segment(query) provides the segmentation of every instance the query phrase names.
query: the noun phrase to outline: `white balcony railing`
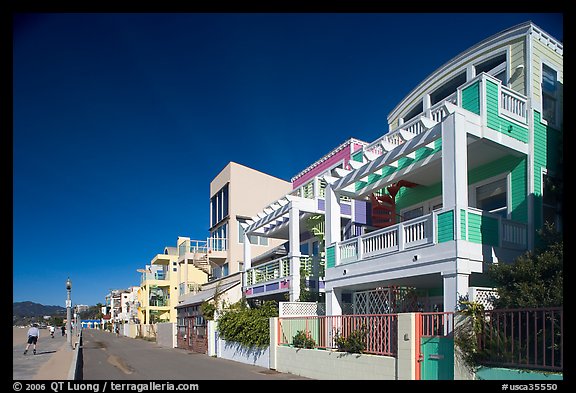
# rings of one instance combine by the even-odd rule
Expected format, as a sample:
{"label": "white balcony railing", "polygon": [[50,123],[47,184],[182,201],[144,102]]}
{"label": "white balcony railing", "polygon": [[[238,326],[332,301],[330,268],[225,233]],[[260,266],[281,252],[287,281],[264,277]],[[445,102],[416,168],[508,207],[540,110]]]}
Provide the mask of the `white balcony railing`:
{"label": "white balcony railing", "polygon": [[338,243],[338,250],[340,259],[340,263],[347,263],[375,256],[399,251],[410,248],[432,243],[433,241],[433,218],[431,214],[397,224],[389,227],[383,228],[367,234]]}
{"label": "white balcony railing", "polygon": [[[438,225],[436,217],[442,211],[437,211],[426,215],[340,242],[336,243],[337,260],[339,264],[344,264],[403,251],[408,249],[436,244],[435,234],[437,231],[436,226]],[[486,223],[486,227],[480,228],[469,226],[469,222],[454,222],[454,228],[461,225],[466,225],[466,237],[470,231],[475,231],[474,240],[465,237],[470,241],[484,241],[498,247],[515,250],[527,250],[527,224],[509,220],[495,214],[469,207],[467,211],[472,214],[482,216],[482,220],[492,220],[493,225]],[[498,237],[497,244],[492,241],[494,233],[487,233],[495,230]]]}
{"label": "white balcony railing", "polygon": [[504,86],[500,85],[500,94],[499,94],[501,114],[507,116],[524,124],[527,124],[527,98]]}
{"label": "white balcony railing", "polygon": [[[454,92],[428,109],[390,131],[363,148],[364,153],[376,157],[385,154],[385,147],[390,148],[401,145],[405,142],[405,136],[417,135],[425,131],[435,124],[444,120],[451,112],[450,107],[462,105],[458,101],[458,92]],[[488,79],[498,84],[499,113],[503,116],[519,122],[523,124],[527,124],[527,97],[501,84],[499,80],[487,74],[483,73],[458,88],[460,90],[480,79]],[[482,107],[481,112],[487,109]]]}

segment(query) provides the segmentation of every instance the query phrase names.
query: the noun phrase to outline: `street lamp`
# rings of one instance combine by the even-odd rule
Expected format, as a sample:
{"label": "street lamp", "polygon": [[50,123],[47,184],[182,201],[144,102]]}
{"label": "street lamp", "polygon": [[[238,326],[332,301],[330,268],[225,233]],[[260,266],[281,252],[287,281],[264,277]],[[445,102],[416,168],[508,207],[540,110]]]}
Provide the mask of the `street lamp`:
{"label": "street lamp", "polygon": [[70,346],[73,350],[72,342],[71,321],[71,291],[72,283],[69,277],[68,277],[66,282],[67,296],[66,306],[67,310],[67,323],[66,327],[67,335],[67,339]]}

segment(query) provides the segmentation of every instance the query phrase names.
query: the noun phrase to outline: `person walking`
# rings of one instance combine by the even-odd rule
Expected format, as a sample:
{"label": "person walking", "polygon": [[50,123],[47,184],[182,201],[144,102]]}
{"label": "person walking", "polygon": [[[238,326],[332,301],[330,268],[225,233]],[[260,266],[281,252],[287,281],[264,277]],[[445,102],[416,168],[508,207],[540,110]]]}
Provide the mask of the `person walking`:
{"label": "person walking", "polygon": [[32,346],[33,344],[33,354],[36,355],[36,350],[37,342],[39,338],[40,332],[38,328],[38,324],[34,323],[32,327],[28,330],[27,334],[28,338],[27,345],[24,352],[24,355],[26,355],[31,344]]}
{"label": "person walking", "polygon": [[63,324],[61,327],[61,332],[62,336],[65,336],[66,328]]}
{"label": "person walking", "polygon": [[56,327],[52,325],[49,329],[50,331],[51,338],[54,338],[55,328]]}

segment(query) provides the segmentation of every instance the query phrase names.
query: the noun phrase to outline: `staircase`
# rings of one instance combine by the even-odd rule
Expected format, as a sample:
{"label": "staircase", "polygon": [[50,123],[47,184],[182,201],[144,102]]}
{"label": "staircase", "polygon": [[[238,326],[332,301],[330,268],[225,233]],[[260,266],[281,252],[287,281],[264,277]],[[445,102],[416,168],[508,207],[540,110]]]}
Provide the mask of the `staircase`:
{"label": "staircase", "polygon": [[206,251],[198,250],[196,250],[193,255],[193,257],[192,261],[194,266],[209,275],[211,274],[211,270],[210,265]]}
{"label": "staircase", "polygon": [[399,215],[396,214],[396,203],[395,198],[399,190],[403,187],[407,187],[411,188],[417,186],[417,184],[405,180],[401,180],[386,187],[387,192],[382,195],[370,194],[372,209],[371,213],[372,221],[372,226],[379,228],[384,228],[395,224],[399,221],[398,219]]}
{"label": "staircase", "polygon": [[379,195],[371,194],[370,198],[372,203],[372,226],[379,228],[383,228],[387,227],[396,223],[395,201],[389,194]]}

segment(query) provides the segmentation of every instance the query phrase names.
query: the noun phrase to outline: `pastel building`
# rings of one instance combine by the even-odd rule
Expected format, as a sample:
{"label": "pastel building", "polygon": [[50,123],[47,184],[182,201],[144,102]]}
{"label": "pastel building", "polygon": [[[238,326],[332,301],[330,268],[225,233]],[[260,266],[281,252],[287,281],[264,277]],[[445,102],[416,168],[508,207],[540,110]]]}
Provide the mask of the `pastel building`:
{"label": "pastel building", "polygon": [[177,315],[175,307],[180,302],[180,298],[191,292],[195,293],[203,283],[207,282],[208,274],[202,265],[188,262],[185,256],[185,247],[190,245],[190,239],[185,237],[178,237],[176,247],[165,247],[163,253],[156,255],[144,269],[137,269],[141,274],[141,281],[138,296],[138,318],[141,323],[148,324],[158,322],[176,322]]}
{"label": "pastel building", "polygon": [[[206,322],[200,306],[205,302],[213,302],[219,309],[223,303],[232,304],[242,299],[241,282],[243,266],[243,258],[245,237],[244,226],[248,220],[265,206],[291,190],[291,183],[237,163],[229,162],[215,177],[210,184],[210,213],[209,236],[206,241],[197,241],[179,237],[178,246],[178,262],[199,267],[207,273],[208,281],[202,284],[195,292],[185,288],[184,293],[176,307],[178,332],[177,337],[177,347],[204,353],[207,351]],[[283,241],[255,235],[250,237],[251,251],[255,256],[262,255],[281,245]]]}
{"label": "pastel building", "polygon": [[[243,289],[245,297],[250,301],[261,300],[321,300],[324,289],[325,256],[324,251],[324,215],[326,207],[325,201],[327,181],[343,171],[349,170],[353,155],[369,144],[351,137],[292,178],[292,190],[268,205],[246,222],[244,249],[244,276]],[[353,201],[346,196],[342,196],[340,210],[343,230],[349,235],[361,233],[368,222],[368,201]],[[251,251],[254,237],[276,239],[281,242],[280,246],[263,255],[253,255]]]}
{"label": "pastel building", "polygon": [[[553,194],[553,186],[560,180],[563,125],[563,46],[559,41],[528,21],[488,38],[453,58],[422,81],[388,115],[389,131],[353,155],[349,171],[340,171],[338,178],[328,179],[326,191],[326,306],[328,315],[340,315],[350,301],[356,313],[377,313],[394,309],[388,298],[381,296],[394,288],[412,289],[414,311],[428,307],[446,311],[455,311],[459,298],[469,295],[471,287],[491,287],[486,272],[491,264],[506,263],[538,244],[537,232],[546,220],[562,228],[558,195]],[[347,236],[343,224],[343,197],[356,201],[371,201],[372,223],[363,234]]]}
{"label": "pastel building", "polygon": [[330,152],[293,179],[293,191],[270,204],[246,223],[245,237],[251,235],[288,240],[284,247],[266,260],[251,254],[250,239],[245,240],[243,290],[247,299],[303,300],[306,290],[325,291],[326,315],[347,313],[364,314],[412,311],[454,311],[460,298],[475,293],[475,289],[491,290],[486,271],[491,264],[510,262],[539,243],[537,233],[546,220],[562,229],[559,199],[552,191],[560,179],[563,119],[563,45],[529,21],[490,37],[451,59],[416,86],[388,115],[388,133],[369,143],[352,139]]}

